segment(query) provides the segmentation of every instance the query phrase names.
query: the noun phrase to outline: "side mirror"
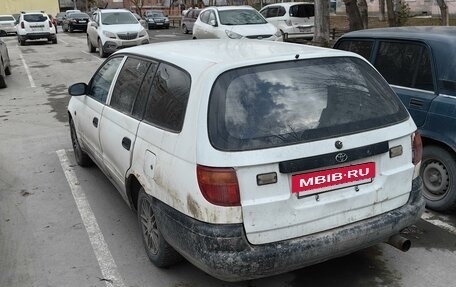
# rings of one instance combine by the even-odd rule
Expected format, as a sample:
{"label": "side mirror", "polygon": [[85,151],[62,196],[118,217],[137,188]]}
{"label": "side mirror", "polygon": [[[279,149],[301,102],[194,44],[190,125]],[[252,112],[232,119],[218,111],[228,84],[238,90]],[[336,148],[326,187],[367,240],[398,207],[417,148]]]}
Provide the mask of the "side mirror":
{"label": "side mirror", "polygon": [[214,27],[217,27],[218,25],[216,21],[217,20],[210,20],[209,24]]}
{"label": "side mirror", "polygon": [[68,89],[68,91],[69,95],[74,96],[79,96],[87,94],[88,87],[87,84],[83,83],[78,83],[71,85]]}

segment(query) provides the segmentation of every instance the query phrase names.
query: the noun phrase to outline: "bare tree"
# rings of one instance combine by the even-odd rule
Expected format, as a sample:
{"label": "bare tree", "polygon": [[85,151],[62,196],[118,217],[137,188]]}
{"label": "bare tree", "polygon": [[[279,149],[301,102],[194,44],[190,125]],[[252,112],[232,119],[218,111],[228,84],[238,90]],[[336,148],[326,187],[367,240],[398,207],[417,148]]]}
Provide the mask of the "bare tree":
{"label": "bare tree", "polygon": [[361,18],[361,17],[357,4],[356,0],[343,0],[346,8],[346,12],[348,17],[349,23],[349,30],[352,31],[359,30],[363,29],[363,24]]}
{"label": "bare tree", "polygon": [[368,27],[368,6],[366,0],[358,0],[357,3],[358,8],[360,13],[360,15],[364,29],[367,29]]}
{"label": "bare tree", "polygon": [[379,21],[385,21],[386,18],[385,17],[386,12],[385,9],[385,0],[379,0]]}
{"label": "bare tree", "polygon": [[143,15],[142,13],[142,9],[144,5],[145,0],[130,0],[130,3],[134,5],[135,6],[135,10],[137,14],[141,16]]}
{"label": "bare tree", "polygon": [[390,27],[394,27],[398,26],[397,23],[398,23],[396,14],[394,10],[394,5],[393,0],[385,0],[386,2],[387,13],[388,21]]}
{"label": "bare tree", "polygon": [[441,13],[441,25],[444,26],[449,26],[449,11],[448,7],[445,2],[445,0],[436,0],[437,3],[440,9]]}
{"label": "bare tree", "polygon": [[330,0],[321,0],[319,1],[315,1],[315,33],[313,41],[321,46],[329,47],[329,32],[330,28],[329,26],[330,22],[329,13],[329,8]]}

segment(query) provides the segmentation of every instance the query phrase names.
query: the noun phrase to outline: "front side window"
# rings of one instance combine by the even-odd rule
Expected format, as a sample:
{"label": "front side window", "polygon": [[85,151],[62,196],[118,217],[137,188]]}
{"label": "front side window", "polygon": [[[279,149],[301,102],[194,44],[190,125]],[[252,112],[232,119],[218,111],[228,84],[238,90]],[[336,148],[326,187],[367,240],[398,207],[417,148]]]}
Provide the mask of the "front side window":
{"label": "front side window", "polygon": [[172,66],[165,64],[160,64],[155,75],[150,93],[149,100],[146,107],[145,120],[157,126],[176,132],[181,132],[190,91],[191,81],[190,76],[184,71]]}
{"label": "front side window", "polygon": [[102,66],[96,73],[92,78],[89,87],[89,92],[88,96],[89,96],[102,103],[105,103],[108,95],[111,84],[119,66],[123,58],[121,57],[116,57],[111,59]]}
{"label": "front side window", "polygon": [[337,49],[353,52],[358,54],[362,56],[366,59],[369,60],[371,55],[371,52],[373,47],[374,41],[362,40],[343,40],[338,44]]}
{"label": "front side window", "polygon": [[395,42],[381,41],[379,47],[374,65],[390,84],[395,85],[432,91],[434,90],[433,84],[432,69],[428,49],[423,45],[417,43],[407,42]]}
{"label": "front side window", "polygon": [[277,17],[278,11],[278,7],[271,7],[269,8],[262,13],[265,18]]}
{"label": "front side window", "polygon": [[200,19],[203,23],[208,23],[209,21],[209,16],[211,12],[209,9],[208,11],[206,11],[202,13],[201,12]]}
{"label": "front side window", "polygon": [[267,64],[236,69],[223,73],[215,82],[210,95],[208,118],[209,137],[213,146],[220,150],[238,151],[274,147],[318,140],[361,132],[391,125],[408,118],[407,112],[397,97],[388,85],[371,66],[361,59],[348,57],[326,58]]}
{"label": "front side window", "polygon": [[150,65],[150,62],[145,61],[134,58],[129,57],[125,62],[117,78],[113,91],[110,102],[110,106],[111,106],[119,111],[129,114],[132,112],[133,105],[135,101],[142,82],[145,75]]}

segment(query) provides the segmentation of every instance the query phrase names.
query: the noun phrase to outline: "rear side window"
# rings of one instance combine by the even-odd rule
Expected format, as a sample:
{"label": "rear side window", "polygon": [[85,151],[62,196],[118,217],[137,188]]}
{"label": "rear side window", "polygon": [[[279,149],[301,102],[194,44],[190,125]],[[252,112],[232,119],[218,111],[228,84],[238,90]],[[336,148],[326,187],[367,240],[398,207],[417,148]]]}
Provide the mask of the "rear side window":
{"label": "rear side window", "polygon": [[423,45],[417,43],[407,42],[390,42],[384,41],[380,43],[376,58],[374,65],[390,84],[395,85],[432,91],[434,90],[431,62],[428,49]]}
{"label": "rear side window", "polygon": [[295,5],[290,7],[289,14],[292,17],[296,17],[305,18],[314,17],[315,14],[314,9],[314,5],[301,4],[299,5]]}
{"label": "rear side window", "polygon": [[294,144],[361,132],[395,124],[408,118],[408,114],[397,97],[388,85],[369,64],[358,58],[345,57],[341,58],[325,58],[268,64],[237,69],[226,72],[216,80],[210,95],[208,120],[209,138],[214,147],[221,150],[235,151],[257,149]]}
{"label": "rear side window", "polygon": [[373,41],[357,40],[341,40],[343,41],[338,44],[337,49],[354,52],[362,56],[369,61],[374,42]]}
{"label": "rear side window", "polygon": [[24,21],[31,22],[43,22],[47,20],[48,18],[45,16],[41,14],[27,14],[25,15],[24,16]]}
{"label": "rear side window", "polygon": [[174,132],[180,132],[182,128],[184,118],[191,85],[191,80],[189,74],[182,70],[166,64],[160,64],[155,75],[150,93],[149,100],[146,107],[145,120],[152,124]]}
{"label": "rear side window", "polygon": [[150,66],[150,62],[145,61],[134,58],[129,57],[124,64],[117,78],[111,98],[110,105],[111,106],[121,112],[129,114],[132,112],[133,106],[135,101],[142,82],[145,75]]}

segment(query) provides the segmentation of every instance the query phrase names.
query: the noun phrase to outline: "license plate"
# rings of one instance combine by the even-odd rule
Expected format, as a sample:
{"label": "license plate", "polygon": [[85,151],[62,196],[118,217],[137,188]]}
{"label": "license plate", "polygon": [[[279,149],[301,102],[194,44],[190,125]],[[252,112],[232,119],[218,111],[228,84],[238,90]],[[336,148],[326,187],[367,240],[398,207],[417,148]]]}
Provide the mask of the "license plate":
{"label": "license plate", "polygon": [[158,23],[155,24],[159,25],[163,25],[163,23],[156,22]]}
{"label": "license plate", "polygon": [[299,31],[302,32],[311,32],[311,28],[307,27],[298,27]]}
{"label": "license plate", "polygon": [[318,193],[330,190],[371,182],[375,176],[375,163],[373,162],[366,163],[330,169],[298,174],[292,176],[292,193],[298,193],[299,196],[305,196],[311,194]]}
{"label": "license plate", "polygon": [[81,20],[81,21],[78,22],[80,23],[86,23],[86,21],[85,20]]}
{"label": "license plate", "polygon": [[34,31],[43,31],[43,28],[39,27],[31,27],[31,30]]}

